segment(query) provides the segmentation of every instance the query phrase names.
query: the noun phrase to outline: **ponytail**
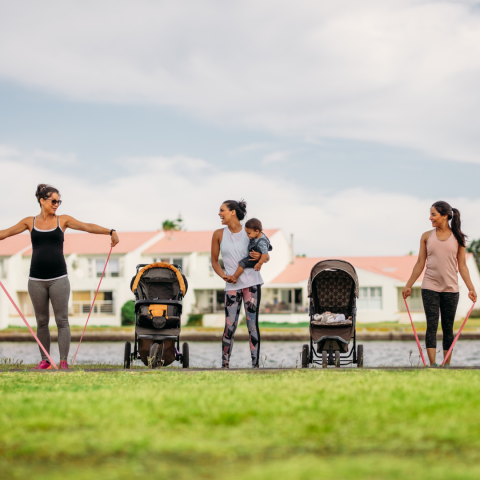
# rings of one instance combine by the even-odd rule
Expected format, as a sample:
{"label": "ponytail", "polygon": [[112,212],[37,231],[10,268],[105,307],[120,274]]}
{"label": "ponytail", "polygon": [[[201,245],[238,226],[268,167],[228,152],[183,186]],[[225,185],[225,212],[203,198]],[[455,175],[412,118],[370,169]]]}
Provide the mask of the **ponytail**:
{"label": "ponytail", "polygon": [[451,228],[454,235],[457,241],[460,246],[465,247],[466,243],[467,236],[461,231],[461,222],[460,213],[458,209],[451,207],[447,202],[441,201],[437,201],[432,206],[437,210],[439,214],[443,216],[447,215],[449,220],[451,220]]}
{"label": "ponytail", "polygon": [[461,225],[460,212],[456,208],[452,208],[452,214],[451,227],[452,231],[460,246],[465,247],[466,245],[466,240],[467,236],[461,231]]}

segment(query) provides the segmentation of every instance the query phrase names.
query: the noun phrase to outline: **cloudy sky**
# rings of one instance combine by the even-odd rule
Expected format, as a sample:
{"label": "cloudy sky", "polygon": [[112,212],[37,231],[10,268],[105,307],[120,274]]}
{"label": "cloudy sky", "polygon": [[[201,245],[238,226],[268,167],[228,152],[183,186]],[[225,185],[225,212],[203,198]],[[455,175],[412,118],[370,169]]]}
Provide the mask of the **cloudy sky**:
{"label": "cloudy sky", "polygon": [[464,230],[473,238],[480,237],[478,213],[480,206],[480,2],[467,0],[435,1],[431,0],[243,1],[80,0],[23,0],[19,2],[0,0],[0,105],[1,229],[37,212],[34,195],[37,183],[52,183],[62,191],[62,212],[120,230],[154,230],[181,211],[189,230],[217,228],[217,210],[223,199],[244,197],[249,205],[249,216],[258,216],[267,227],[281,227],[287,234],[295,233],[295,253],[313,255],[351,255],[402,254],[417,250],[421,233],[429,229],[429,207],[435,200],[446,200],[462,212]]}

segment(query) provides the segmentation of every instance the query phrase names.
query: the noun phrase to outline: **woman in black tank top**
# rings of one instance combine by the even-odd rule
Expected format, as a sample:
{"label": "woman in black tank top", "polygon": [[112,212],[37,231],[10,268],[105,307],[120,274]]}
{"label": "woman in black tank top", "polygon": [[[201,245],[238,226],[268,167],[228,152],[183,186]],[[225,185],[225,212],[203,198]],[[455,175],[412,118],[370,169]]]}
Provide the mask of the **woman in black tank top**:
{"label": "woman in black tank top", "polygon": [[[70,289],[66,264],[63,252],[64,236],[64,231],[69,228],[95,234],[110,235],[112,247],[119,243],[118,235],[115,230],[81,222],[67,215],[58,216],[56,212],[61,203],[59,191],[53,187],[43,184],[37,186],[36,196],[41,208],[40,214],[35,217],[26,217],[16,225],[0,232],[0,240],[16,235],[29,229],[31,235],[32,249],[32,256],[28,288],[33,305],[37,322],[37,335],[48,353],[50,349],[49,316],[49,301],[52,305],[58,329],[58,339],[60,354],[60,368],[68,368],[67,360],[70,343],[70,330],[68,322],[68,304]],[[52,367],[41,349],[42,360],[36,369],[48,369]]]}

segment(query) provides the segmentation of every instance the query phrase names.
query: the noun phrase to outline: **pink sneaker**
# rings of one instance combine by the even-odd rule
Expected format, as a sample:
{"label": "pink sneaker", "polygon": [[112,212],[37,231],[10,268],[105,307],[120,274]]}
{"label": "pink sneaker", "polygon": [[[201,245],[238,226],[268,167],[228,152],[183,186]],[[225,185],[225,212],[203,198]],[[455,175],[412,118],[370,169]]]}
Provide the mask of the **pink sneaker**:
{"label": "pink sneaker", "polygon": [[62,371],[62,369],[66,369],[70,368],[68,366],[68,362],[66,361],[61,361],[60,363],[60,367],[59,367]]}
{"label": "pink sneaker", "polygon": [[52,368],[51,364],[47,361],[46,360],[42,360],[35,368],[36,369],[50,369]]}

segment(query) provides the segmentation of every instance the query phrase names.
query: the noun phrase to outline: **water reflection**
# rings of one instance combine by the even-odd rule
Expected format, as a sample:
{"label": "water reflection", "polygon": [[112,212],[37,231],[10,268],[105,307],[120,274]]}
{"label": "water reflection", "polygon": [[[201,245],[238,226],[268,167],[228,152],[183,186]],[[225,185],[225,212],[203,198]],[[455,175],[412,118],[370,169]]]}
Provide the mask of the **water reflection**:
{"label": "water reflection", "polygon": [[[364,341],[364,366],[401,366],[422,365],[415,342],[393,341]],[[301,366],[300,354],[303,342],[262,342],[260,360],[260,366],[275,368]],[[123,364],[124,342],[83,342],[79,351],[76,362],[80,364],[95,363],[102,363]],[[221,367],[221,344],[214,342],[190,342],[190,366],[216,368]],[[40,359],[39,350],[35,343],[0,342],[0,357],[21,360],[26,364],[37,363]],[[480,341],[474,340],[460,340],[455,347],[452,365],[463,366],[480,366]],[[248,342],[235,342],[230,366],[250,367],[250,356]],[[54,361],[58,359],[58,344],[53,342],[51,351]],[[70,356],[71,358],[78,344],[74,343],[71,349]]]}

